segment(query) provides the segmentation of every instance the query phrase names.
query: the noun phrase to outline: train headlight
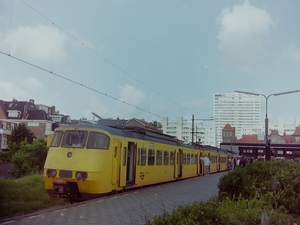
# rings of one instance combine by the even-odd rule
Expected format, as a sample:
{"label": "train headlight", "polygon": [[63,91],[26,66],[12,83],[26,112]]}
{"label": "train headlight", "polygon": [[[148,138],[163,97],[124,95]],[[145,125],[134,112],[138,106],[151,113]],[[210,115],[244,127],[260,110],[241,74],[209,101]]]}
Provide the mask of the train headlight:
{"label": "train headlight", "polygon": [[57,173],[55,169],[47,169],[47,177],[50,177],[54,178],[55,177]]}
{"label": "train headlight", "polygon": [[83,180],[83,181],[87,179],[88,177],[88,173],[86,172],[81,171],[77,171],[76,174],[76,179],[79,180]]}

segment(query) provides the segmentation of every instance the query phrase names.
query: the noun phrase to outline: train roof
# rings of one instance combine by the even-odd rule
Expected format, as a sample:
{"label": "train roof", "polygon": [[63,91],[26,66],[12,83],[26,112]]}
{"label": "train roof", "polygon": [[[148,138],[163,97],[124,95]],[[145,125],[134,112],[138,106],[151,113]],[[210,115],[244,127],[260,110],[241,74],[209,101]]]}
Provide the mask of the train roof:
{"label": "train roof", "polygon": [[168,144],[184,147],[194,148],[197,149],[202,149],[204,148],[200,145],[194,145],[184,144],[183,141],[182,141],[178,139],[173,136],[168,135],[157,132],[151,131],[137,127],[135,128],[129,127],[131,128],[122,127],[122,128],[106,126],[97,124],[76,124],[72,125],[65,126],[68,128],[73,128],[71,127],[78,128],[86,128],[101,129],[106,131],[113,135],[144,140],[153,141]]}

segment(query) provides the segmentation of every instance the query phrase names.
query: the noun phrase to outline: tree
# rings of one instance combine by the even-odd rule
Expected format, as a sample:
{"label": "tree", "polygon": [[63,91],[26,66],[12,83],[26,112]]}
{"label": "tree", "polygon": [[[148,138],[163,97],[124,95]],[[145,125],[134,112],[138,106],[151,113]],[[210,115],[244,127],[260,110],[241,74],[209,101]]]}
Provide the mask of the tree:
{"label": "tree", "polygon": [[9,136],[8,145],[9,151],[6,153],[2,153],[0,156],[1,160],[6,162],[10,162],[12,158],[12,157],[20,148],[20,143],[25,140],[30,144],[34,142],[33,141],[35,137],[33,133],[28,129],[24,123],[21,123],[13,129],[12,132],[11,136]]}
{"label": "tree", "polygon": [[13,164],[13,169],[11,173],[15,178],[19,178],[30,174],[42,172],[46,158],[48,150],[46,146],[46,141],[43,139],[36,139],[38,140],[34,140],[32,144],[29,144],[26,139],[19,144],[19,150],[12,155],[11,161]]}
{"label": "tree", "polygon": [[33,133],[33,132],[30,131],[24,123],[20,123],[18,126],[14,127],[14,128],[10,137],[9,142],[18,144],[26,139],[28,143],[32,143],[35,137]]}
{"label": "tree", "polygon": [[163,125],[159,122],[155,121],[149,123],[156,128],[158,132],[163,133],[162,126]]}

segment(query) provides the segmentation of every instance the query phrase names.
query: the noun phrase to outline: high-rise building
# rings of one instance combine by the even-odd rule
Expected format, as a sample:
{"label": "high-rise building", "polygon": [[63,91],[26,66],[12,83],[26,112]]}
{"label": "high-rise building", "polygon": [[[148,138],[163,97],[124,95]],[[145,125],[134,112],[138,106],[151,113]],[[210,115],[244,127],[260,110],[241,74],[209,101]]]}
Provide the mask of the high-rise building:
{"label": "high-rise building", "polygon": [[260,96],[238,93],[214,93],[214,107],[213,111],[214,125],[216,133],[217,146],[219,146],[222,141],[222,129],[228,124],[235,128],[235,132],[238,139],[241,138],[244,132],[243,129],[247,128],[249,129],[256,128],[259,123],[260,125]]}
{"label": "high-rise building", "polygon": [[[194,143],[198,143],[204,145],[216,146],[216,139],[215,130],[213,126],[203,126],[204,119],[200,123],[196,122],[194,124],[194,132],[192,132],[192,119],[188,119],[181,117],[177,117],[176,120],[169,120],[168,117],[163,117],[162,120],[162,129],[164,134],[166,134],[177,137],[178,139],[183,141],[186,143],[192,143],[192,139]],[[192,136],[192,135],[194,135],[193,139]]]}
{"label": "high-rise building", "polygon": [[166,134],[176,137],[180,140],[182,140],[188,143],[192,139],[190,138],[191,134],[191,122],[187,119],[182,118],[184,117],[176,117],[178,118],[174,121],[171,121],[167,118],[169,117],[163,117],[162,120],[162,125],[163,133]]}

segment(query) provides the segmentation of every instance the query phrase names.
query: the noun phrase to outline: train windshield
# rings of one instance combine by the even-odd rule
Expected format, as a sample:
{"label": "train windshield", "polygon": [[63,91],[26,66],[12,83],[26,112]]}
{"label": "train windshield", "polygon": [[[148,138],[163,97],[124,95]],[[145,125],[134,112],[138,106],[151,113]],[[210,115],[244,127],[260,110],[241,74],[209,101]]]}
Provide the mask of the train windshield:
{"label": "train windshield", "polygon": [[109,147],[110,140],[109,136],[106,135],[102,133],[96,132],[90,132],[89,139],[88,138],[87,148],[98,149],[108,149]]}
{"label": "train windshield", "polygon": [[62,131],[57,131],[53,134],[55,134],[53,139],[51,143],[51,147],[58,147],[60,144],[63,133]]}
{"label": "train windshield", "polygon": [[109,149],[110,141],[110,137],[102,133],[98,132],[90,132],[88,136],[88,131],[84,131],[75,129],[76,130],[68,130],[64,132],[62,131],[55,131],[55,134],[51,144],[51,147],[57,147],[61,145],[62,147],[66,147],[71,148],[69,147],[78,148],[84,148],[86,145],[86,148],[91,149],[101,149],[105,150]]}
{"label": "train windshield", "polygon": [[76,130],[69,130],[65,131],[62,142],[61,146],[63,147],[67,147],[84,148],[85,146],[88,134],[88,132],[87,131],[83,131],[75,129]]}

